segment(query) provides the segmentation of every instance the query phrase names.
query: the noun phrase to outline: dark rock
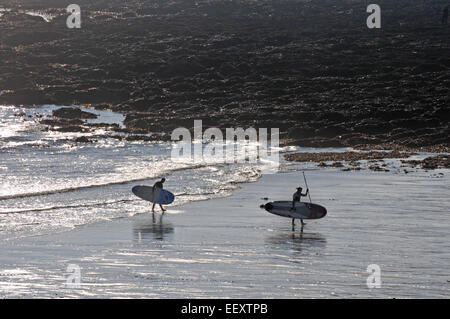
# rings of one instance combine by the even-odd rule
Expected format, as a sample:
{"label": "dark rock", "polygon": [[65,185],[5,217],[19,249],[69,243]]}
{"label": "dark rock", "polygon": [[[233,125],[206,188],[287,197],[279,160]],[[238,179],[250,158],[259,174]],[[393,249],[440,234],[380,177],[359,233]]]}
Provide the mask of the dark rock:
{"label": "dark rock", "polygon": [[334,152],[312,153],[294,153],[285,155],[285,159],[289,161],[306,162],[319,162],[334,161],[339,162],[344,161],[348,161],[352,162],[362,160],[376,161],[387,158],[404,158],[408,157],[412,155],[411,153],[401,153],[396,151],[388,152],[381,152],[373,151],[371,152],[340,152],[342,153]]}
{"label": "dark rock", "polygon": [[66,119],[94,119],[98,117],[97,115],[89,112],[83,111],[78,108],[59,108],[61,109],[54,110],[52,113],[54,117],[56,117]]}
{"label": "dark rock", "polygon": [[377,165],[372,165],[368,167],[370,168],[369,169],[373,171],[384,172],[389,172],[389,170],[384,168]]}
{"label": "dark rock", "polygon": [[436,155],[438,156],[428,157],[423,160],[402,160],[402,163],[408,164],[414,167],[419,166],[423,169],[431,169],[446,168],[450,168],[450,156],[448,155]]}
{"label": "dark rock", "polygon": [[44,119],[39,122],[42,124],[54,127],[57,126],[66,126],[81,125],[84,123],[79,119],[69,119],[71,120],[63,119]]}
{"label": "dark rock", "polygon": [[80,136],[82,137],[79,137],[75,139],[74,138],[74,142],[79,143],[93,143],[91,142],[93,141],[88,138],[84,136]]}
{"label": "dark rock", "polygon": [[81,126],[64,126],[62,127],[54,127],[53,130],[60,132],[88,132],[88,129]]}
{"label": "dark rock", "polygon": [[150,128],[153,122],[151,118],[139,118],[141,119],[137,119],[130,121],[127,122],[127,127],[132,127],[130,128],[142,130],[149,131]]}

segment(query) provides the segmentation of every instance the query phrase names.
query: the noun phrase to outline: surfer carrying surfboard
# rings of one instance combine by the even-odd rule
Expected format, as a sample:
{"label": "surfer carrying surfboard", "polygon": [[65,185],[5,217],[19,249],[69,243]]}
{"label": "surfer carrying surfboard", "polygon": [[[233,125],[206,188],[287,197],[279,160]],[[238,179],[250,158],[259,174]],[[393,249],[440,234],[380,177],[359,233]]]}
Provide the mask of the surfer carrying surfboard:
{"label": "surfer carrying surfboard", "polygon": [[160,181],[156,182],[153,186],[139,185],[133,187],[132,190],[133,194],[142,199],[153,203],[152,212],[154,213],[155,204],[159,204],[164,214],[165,210],[162,205],[165,204],[171,204],[175,198],[174,194],[167,190],[163,189],[163,183],[165,182],[165,178],[162,178]]}
{"label": "surfer carrying surfboard", "polygon": [[[264,204],[259,207],[262,208],[272,214],[293,219],[292,220],[292,231],[296,230],[295,229],[295,219],[300,219],[302,224],[302,231],[304,224],[303,219],[319,219],[325,217],[327,214],[327,209],[324,207],[317,204],[312,203],[306,178],[303,171],[305,183],[307,189],[305,194],[302,193],[302,187],[298,187],[296,193],[293,194],[293,201],[275,201]],[[301,203],[301,196],[309,196],[309,203]]]}
{"label": "surfer carrying surfboard", "polygon": [[[154,196],[157,198],[159,197],[159,193],[163,188],[163,183],[165,182],[165,178],[162,178],[162,179],[154,184],[152,188]],[[160,207],[163,212],[165,212],[166,211],[160,203],[159,205]],[[152,208],[152,212],[154,212],[154,207],[155,209],[156,202],[154,202]]]}
{"label": "surfer carrying surfboard", "polygon": [[[306,197],[308,195],[309,191],[309,189],[307,189],[305,194],[302,194],[302,187],[298,187],[296,192],[293,195],[292,206],[290,210],[292,210],[291,211],[295,209],[295,203],[297,202],[301,202],[301,198],[302,196]],[[302,221],[304,220],[302,218],[301,221],[302,226],[306,224]],[[293,227],[296,219],[292,219]]]}
{"label": "surfer carrying surfboard", "polygon": [[296,192],[293,195],[292,207],[291,210],[294,210],[295,206],[295,202],[300,202],[302,196],[305,197],[308,195],[309,191],[309,189],[307,189],[305,194],[302,194],[303,187],[298,187]]}

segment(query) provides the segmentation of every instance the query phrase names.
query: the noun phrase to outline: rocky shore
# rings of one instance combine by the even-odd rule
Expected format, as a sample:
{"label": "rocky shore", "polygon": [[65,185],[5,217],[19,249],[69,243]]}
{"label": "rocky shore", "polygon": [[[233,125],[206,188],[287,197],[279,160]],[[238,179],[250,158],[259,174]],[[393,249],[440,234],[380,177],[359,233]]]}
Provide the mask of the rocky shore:
{"label": "rocky shore", "polygon": [[381,162],[385,159],[392,159],[407,158],[415,154],[413,153],[394,151],[389,152],[377,151],[364,152],[354,151],[350,151],[346,152],[331,152],[309,153],[295,153],[287,154],[284,156],[286,160],[298,162],[314,162],[320,167],[330,167],[339,168],[343,171],[361,170],[363,168],[360,161],[368,161],[369,165],[365,168],[375,171],[382,171],[387,172],[390,170],[386,168],[387,164]]}
{"label": "rocky shore", "polygon": [[[388,172],[389,170],[386,163],[384,163],[384,159],[398,159],[407,158],[413,155],[418,155],[414,153],[394,151],[389,152],[383,151],[372,151],[368,152],[362,151],[349,151],[347,152],[331,152],[309,153],[292,153],[284,155],[285,159],[289,161],[300,162],[311,162],[315,163],[320,167],[329,167],[342,168],[343,171],[362,170],[361,161],[367,161],[368,164],[366,168],[374,171],[383,171]],[[450,155],[444,154],[439,155],[429,156],[422,160],[400,160],[404,167],[418,168],[426,170],[430,170],[444,168],[450,168]],[[409,171],[405,170],[405,174]]]}
{"label": "rocky shore", "polygon": [[409,157],[414,154],[410,153],[393,151],[391,152],[380,152],[376,151],[366,152],[359,152],[351,151],[349,152],[333,152],[311,153],[300,153],[286,154],[285,159],[290,161],[305,162],[317,162],[319,163],[329,161],[348,161],[353,162],[363,160],[377,160],[384,159],[401,158],[405,158]]}
{"label": "rocky shore", "polygon": [[[205,127],[278,127],[287,143],[303,146],[350,146],[364,148],[416,149],[425,148],[444,150],[449,148],[450,88],[450,26],[441,23],[442,11],[448,1],[379,1],[382,8],[382,29],[376,30],[366,28],[366,2],[356,0],[282,1],[189,1],[141,0],[77,1],[81,9],[82,24],[80,29],[67,29],[65,5],[56,0],[5,0],[0,6],[0,55],[0,104],[26,105],[53,104],[59,105],[88,104],[101,109],[108,108],[126,115],[126,132],[154,133],[169,132],[177,127],[192,127],[194,119],[202,119]],[[77,129],[66,120],[55,116],[55,122],[45,122],[51,127],[65,127],[68,131]]]}
{"label": "rocky shore", "polygon": [[429,169],[446,168],[450,168],[450,156],[448,155],[439,155],[435,156],[432,156],[420,161],[421,160],[405,160],[401,162],[407,164],[408,164],[413,167],[419,167],[423,169]]}

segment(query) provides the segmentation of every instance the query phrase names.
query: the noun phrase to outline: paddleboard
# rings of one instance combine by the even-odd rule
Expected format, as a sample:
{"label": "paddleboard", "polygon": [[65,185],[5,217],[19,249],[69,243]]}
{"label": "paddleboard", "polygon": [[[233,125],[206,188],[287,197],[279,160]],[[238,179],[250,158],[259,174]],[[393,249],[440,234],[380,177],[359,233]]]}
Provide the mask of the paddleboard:
{"label": "paddleboard", "polygon": [[312,203],[298,202],[295,203],[295,209],[291,210],[292,206],[292,201],[273,201],[275,202],[270,202],[262,206],[268,212],[279,216],[298,219],[318,219],[322,218],[326,216],[327,212],[326,208],[317,204]]}
{"label": "paddleboard", "polygon": [[175,195],[169,191],[163,189],[157,188],[156,188],[154,193],[153,191],[153,187],[149,186],[143,186],[139,185],[141,186],[135,186],[132,188],[132,192],[137,196],[142,199],[155,203],[160,204],[169,204],[173,202],[175,197]]}

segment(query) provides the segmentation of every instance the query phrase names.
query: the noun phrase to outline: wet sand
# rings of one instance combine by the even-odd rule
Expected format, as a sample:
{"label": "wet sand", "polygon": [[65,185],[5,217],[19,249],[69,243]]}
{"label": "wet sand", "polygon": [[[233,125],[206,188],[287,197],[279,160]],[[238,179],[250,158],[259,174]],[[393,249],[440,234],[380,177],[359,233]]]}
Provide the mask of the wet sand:
{"label": "wet sand", "polygon": [[[269,214],[258,207],[266,196],[273,200],[288,199],[297,186],[303,186],[303,178],[300,172],[281,173],[273,175],[264,175],[258,182],[245,184],[230,197],[190,203],[179,207],[171,207],[166,215],[146,213],[79,227],[63,233],[3,241],[0,245],[0,297],[97,298],[101,297],[170,298],[230,297],[238,298],[447,298],[450,293],[449,253],[446,237],[450,231],[448,170],[442,170],[445,174],[439,178],[421,170],[407,175],[366,171],[344,172],[330,168],[308,171],[307,176],[313,202],[327,206],[328,214],[324,219],[308,222],[302,233],[299,227],[292,233],[290,220]],[[381,267],[382,288],[370,289],[366,286],[367,266],[375,263]],[[81,286],[77,288],[66,287],[67,268],[71,263],[80,266]]]}

